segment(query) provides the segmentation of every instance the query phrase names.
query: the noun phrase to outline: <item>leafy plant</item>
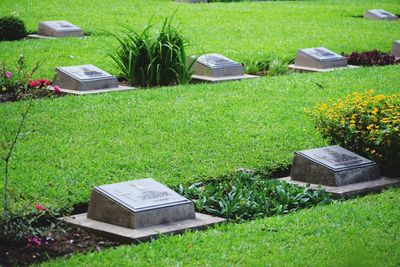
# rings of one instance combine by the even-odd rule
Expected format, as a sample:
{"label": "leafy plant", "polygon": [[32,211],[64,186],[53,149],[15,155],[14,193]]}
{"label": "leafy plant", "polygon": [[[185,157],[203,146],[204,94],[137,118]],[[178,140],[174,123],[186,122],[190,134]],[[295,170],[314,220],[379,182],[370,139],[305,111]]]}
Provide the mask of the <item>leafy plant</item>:
{"label": "leafy plant", "polygon": [[199,182],[186,187],[182,185],[178,186],[177,191],[193,201],[196,210],[200,212],[206,212],[217,216],[221,216],[236,222],[280,214],[285,214],[299,209],[313,206],[320,203],[328,203],[332,201],[326,192],[322,191],[313,191],[309,188],[304,189],[290,185],[285,182],[278,180],[270,180],[262,179],[260,175],[250,172],[239,171],[226,179],[207,182]]}
{"label": "leafy plant", "polygon": [[178,30],[171,25],[172,17],[165,19],[160,32],[157,36],[152,36],[150,31],[154,25],[149,24],[141,33],[127,27],[126,26],[125,37],[122,38],[115,36],[120,44],[115,54],[110,54],[110,56],[117,64],[121,72],[121,77],[125,79],[132,85],[145,87],[169,85],[184,84],[188,83],[191,77],[190,68],[188,64],[185,49],[188,45],[185,39]]}
{"label": "leafy plant", "polygon": [[12,16],[8,16],[4,17],[0,17],[0,41],[9,41],[18,40],[26,37],[27,33],[25,25],[23,21],[16,17]]}
{"label": "leafy plant", "polygon": [[384,53],[378,50],[370,50],[372,51],[360,52],[354,52],[350,54],[342,54],[347,58],[348,64],[362,66],[382,66],[387,65],[400,64],[400,59],[396,59],[396,57],[388,53]]}
{"label": "leafy plant", "polygon": [[314,121],[318,131],[333,144],[338,144],[348,149],[380,163],[382,172],[386,174],[395,176],[400,174],[400,169],[398,165],[400,161],[400,94],[396,94],[388,96],[381,94],[376,94],[371,90],[361,93],[354,93],[348,96],[343,100],[339,100],[335,102],[318,104],[317,106],[307,111],[310,116]]}
{"label": "leafy plant", "polygon": [[267,58],[269,59],[257,60],[250,60],[252,61],[246,63],[246,68],[248,73],[256,75],[269,76],[277,76],[287,74],[289,71],[288,64],[289,66],[289,61],[285,59],[277,58]]}
{"label": "leafy plant", "polygon": [[[45,79],[31,80],[32,77],[39,68],[41,64],[37,63],[33,68],[28,68],[26,64],[23,56],[21,56],[14,67],[9,66],[4,63],[0,67],[0,100],[7,101],[15,101],[20,99],[37,98],[43,97],[51,95],[51,91],[47,90],[51,83],[49,80]],[[56,87],[56,92],[58,92]]]}

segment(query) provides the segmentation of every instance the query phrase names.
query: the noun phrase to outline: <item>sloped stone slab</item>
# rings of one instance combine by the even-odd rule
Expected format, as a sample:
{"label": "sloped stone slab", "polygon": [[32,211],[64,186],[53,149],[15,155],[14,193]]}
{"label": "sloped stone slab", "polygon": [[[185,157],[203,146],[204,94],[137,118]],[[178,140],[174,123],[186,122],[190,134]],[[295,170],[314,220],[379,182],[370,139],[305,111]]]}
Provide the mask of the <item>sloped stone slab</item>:
{"label": "sloped stone slab", "polygon": [[126,243],[131,243],[141,241],[146,241],[159,236],[160,235],[169,235],[182,233],[187,230],[198,230],[205,229],[214,225],[219,224],[225,221],[225,219],[204,214],[196,213],[196,218],[164,224],[156,225],[144,228],[132,229],[118,226],[90,219],[87,218],[87,213],[83,213],[67,217],[59,218],[70,224],[83,228],[87,230],[107,237],[111,239]]}
{"label": "sloped stone slab", "polygon": [[192,80],[197,81],[202,81],[214,83],[230,81],[236,81],[246,79],[259,78],[259,76],[253,75],[248,75],[244,74],[246,75],[234,76],[215,77],[208,76],[194,75],[191,76]]}
{"label": "sloped stone slab", "polygon": [[290,66],[289,64],[289,68],[297,71],[308,72],[327,72],[339,70],[352,69],[359,68],[360,66],[349,65],[346,67],[329,68],[325,69],[314,68],[302,66],[296,66],[295,64],[291,64]]}
{"label": "sloped stone slab", "polygon": [[[119,86],[115,88],[98,89],[94,90],[81,91],[68,89],[59,88],[62,93],[77,95],[84,95],[95,94],[111,92],[122,91],[133,90],[138,88],[133,87],[123,86]],[[53,90],[54,92],[54,88],[50,86],[49,90]]]}
{"label": "sloped stone slab", "polygon": [[288,183],[302,187],[309,185],[311,189],[316,190],[319,188],[323,189],[329,193],[331,193],[334,198],[350,198],[358,196],[366,195],[366,194],[379,192],[386,188],[393,187],[400,187],[400,178],[394,178],[382,177],[379,179],[365,182],[350,184],[342,186],[337,187],[333,186],[328,186],[316,184],[309,184],[309,183],[292,180],[291,177],[286,177],[278,179]]}

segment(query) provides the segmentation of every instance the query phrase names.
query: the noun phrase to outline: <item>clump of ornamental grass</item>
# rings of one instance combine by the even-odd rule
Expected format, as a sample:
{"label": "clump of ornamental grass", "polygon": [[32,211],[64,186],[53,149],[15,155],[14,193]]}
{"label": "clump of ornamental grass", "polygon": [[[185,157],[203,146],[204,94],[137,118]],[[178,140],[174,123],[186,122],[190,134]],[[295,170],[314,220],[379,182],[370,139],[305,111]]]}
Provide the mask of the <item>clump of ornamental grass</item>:
{"label": "clump of ornamental grass", "polygon": [[334,102],[317,104],[314,108],[307,110],[307,112],[314,122],[318,132],[332,144],[338,144],[348,149],[375,161],[380,164],[382,172],[387,175],[394,176],[400,175],[400,170],[399,166],[400,158],[400,94],[387,95],[381,94],[375,94],[373,90],[369,90],[363,93],[354,93]]}
{"label": "clump of ornamental grass", "polygon": [[110,55],[117,65],[120,71],[120,77],[127,80],[130,85],[143,87],[164,86],[182,84],[187,84],[191,77],[190,66],[187,62],[187,56],[185,50],[188,45],[188,43],[179,30],[172,26],[172,17],[165,19],[160,32],[154,36],[151,33],[151,29],[155,26],[150,23],[142,32],[138,32],[128,27],[125,28],[124,37],[119,37],[115,36],[119,43],[119,47],[117,48],[116,52]]}

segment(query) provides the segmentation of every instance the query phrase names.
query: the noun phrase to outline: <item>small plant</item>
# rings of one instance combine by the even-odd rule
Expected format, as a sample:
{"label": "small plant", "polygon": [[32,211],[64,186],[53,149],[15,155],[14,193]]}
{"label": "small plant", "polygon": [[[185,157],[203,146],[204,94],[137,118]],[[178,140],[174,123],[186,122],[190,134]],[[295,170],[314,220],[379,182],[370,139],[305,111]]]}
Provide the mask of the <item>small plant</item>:
{"label": "small plant", "polygon": [[400,163],[400,94],[396,94],[388,96],[381,94],[376,94],[371,90],[362,93],[354,93],[339,101],[330,103],[323,103],[318,105],[312,109],[307,111],[315,123],[318,131],[333,144],[338,144],[348,149],[373,160],[381,164],[382,173],[395,176],[400,174],[399,161]]}
{"label": "small plant", "polygon": [[26,28],[24,22],[18,18],[13,16],[8,16],[4,17],[0,17],[0,41],[10,41],[19,40],[24,38],[28,35],[27,34]]}
{"label": "small plant", "polygon": [[3,63],[0,67],[0,101],[16,101],[21,99],[34,98],[38,98],[47,96],[51,95],[51,91],[47,90],[51,84],[50,80],[44,79],[32,80],[32,77],[41,65],[38,63],[32,68],[28,68],[25,63],[25,60],[23,56],[21,56],[18,61],[14,68]]}
{"label": "small plant", "polygon": [[396,57],[388,53],[384,53],[379,51],[380,50],[371,50],[373,51],[359,52],[354,52],[350,54],[342,54],[347,58],[348,64],[352,65],[363,66],[382,66],[387,65],[400,64],[400,59],[396,59]]}
{"label": "small plant", "polygon": [[153,25],[149,24],[140,34],[132,29],[126,27],[125,38],[116,37],[120,45],[115,54],[110,54],[110,56],[117,64],[121,72],[121,77],[127,80],[131,85],[144,87],[185,84],[190,81],[191,74],[185,50],[187,43],[185,39],[178,30],[171,25],[172,18],[166,18],[159,34],[153,38],[150,32]]}
{"label": "small plant", "polygon": [[289,61],[284,59],[276,58],[269,58],[271,59],[257,60],[253,60],[247,63],[246,66],[247,72],[251,74],[265,76],[277,76],[287,74],[289,71],[288,64],[289,66]]}
{"label": "small plant", "polygon": [[253,172],[239,171],[234,174],[224,179],[202,183],[203,182],[195,183],[187,187],[179,185],[177,189],[180,193],[192,200],[197,211],[202,212],[206,212],[217,216],[221,216],[233,221],[239,222],[252,219],[280,214],[284,214],[321,203],[328,203],[332,201],[326,192],[322,191],[313,191],[309,188],[304,189],[290,185],[283,181],[262,179],[260,175]]}

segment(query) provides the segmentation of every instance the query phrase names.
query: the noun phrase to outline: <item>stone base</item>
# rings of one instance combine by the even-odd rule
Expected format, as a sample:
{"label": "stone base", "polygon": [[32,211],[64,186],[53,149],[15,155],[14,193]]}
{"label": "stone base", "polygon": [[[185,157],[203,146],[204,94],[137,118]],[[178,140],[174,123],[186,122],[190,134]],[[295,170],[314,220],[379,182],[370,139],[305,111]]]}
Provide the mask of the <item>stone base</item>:
{"label": "stone base", "polygon": [[[60,89],[62,93],[78,95],[81,95],[96,94],[109,92],[122,91],[137,89],[138,88],[132,87],[123,86],[119,86],[116,88],[110,88],[102,89],[90,90],[82,91],[67,89]],[[55,88],[51,87],[48,89],[54,91],[54,89]]]}
{"label": "stone base", "polygon": [[126,228],[93,220],[87,218],[87,213],[79,214],[67,217],[59,218],[70,224],[83,228],[87,230],[117,241],[126,243],[130,243],[149,240],[163,234],[177,234],[182,233],[186,230],[191,230],[204,229],[216,224],[219,224],[225,221],[225,219],[204,214],[196,213],[196,218],[165,224],[155,225],[150,227],[134,229]]}
{"label": "stone base", "polygon": [[191,78],[196,81],[202,81],[214,83],[229,81],[233,81],[246,79],[259,78],[259,76],[251,75],[230,76],[220,77],[201,76],[199,75],[192,75],[192,77]]}
{"label": "stone base", "polygon": [[71,36],[61,37],[56,37],[46,36],[35,34],[31,34],[27,36],[28,38],[33,39],[52,39],[69,38],[83,38],[86,36],[78,37]]}
{"label": "stone base", "polygon": [[301,66],[297,66],[293,64],[289,65],[289,68],[297,71],[306,72],[328,72],[338,70],[350,69],[359,68],[360,66],[349,65],[346,67],[341,67],[324,69],[314,68]]}
{"label": "stone base", "polygon": [[309,184],[311,189],[316,190],[320,187],[325,190],[329,193],[331,193],[334,198],[348,198],[365,195],[371,193],[379,192],[389,187],[396,187],[400,186],[400,178],[395,178],[381,177],[380,179],[376,180],[346,185],[337,187],[333,186],[328,186],[315,184],[311,184],[303,182],[292,180],[289,176],[284,178],[280,178],[279,180],[285,181],[290,184],[296,185],[301,187],[305,187]]}

